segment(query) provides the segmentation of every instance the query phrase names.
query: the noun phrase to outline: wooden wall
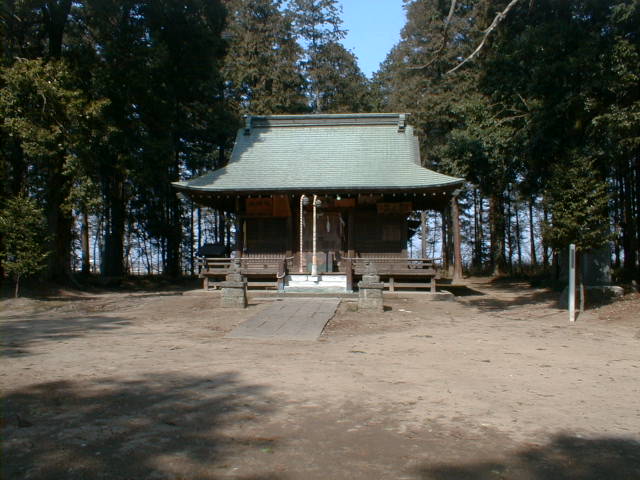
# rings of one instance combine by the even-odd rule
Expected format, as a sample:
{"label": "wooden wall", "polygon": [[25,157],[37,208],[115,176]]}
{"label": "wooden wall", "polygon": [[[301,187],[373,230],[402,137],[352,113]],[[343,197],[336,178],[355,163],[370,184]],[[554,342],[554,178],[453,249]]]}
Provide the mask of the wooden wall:
{"label": "wooden wall", "polygon": [[379,215],[374,211],[358,210],[355,212],[354,225],[354,245],[356,252],[368,254],[377,253],[406,255],[407,233],[407,225],[406,216],[392,215]]}

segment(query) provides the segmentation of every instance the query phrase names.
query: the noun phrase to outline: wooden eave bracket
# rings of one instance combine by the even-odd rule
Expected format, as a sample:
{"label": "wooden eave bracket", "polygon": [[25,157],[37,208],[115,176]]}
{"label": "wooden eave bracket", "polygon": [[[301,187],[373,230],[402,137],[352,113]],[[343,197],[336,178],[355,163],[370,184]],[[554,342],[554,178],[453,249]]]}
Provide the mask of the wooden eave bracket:
{"label": "wooden eave bracket", "polygon": [[406,126],[406,114],[399,114],[398,119],[398,132],[400,133],[404,133]]}

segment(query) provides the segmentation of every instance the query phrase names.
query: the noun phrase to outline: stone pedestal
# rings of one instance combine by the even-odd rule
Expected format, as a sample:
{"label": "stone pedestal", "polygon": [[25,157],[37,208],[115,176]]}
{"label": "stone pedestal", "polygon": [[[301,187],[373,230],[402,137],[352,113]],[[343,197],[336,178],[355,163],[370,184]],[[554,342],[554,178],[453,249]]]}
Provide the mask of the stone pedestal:
{"label": "stone pedestal", "polygon": [[229,272],[226,277],[225,281],[220,283],[222,295],[222,307],[233,308],[246,308],[247,304],[247,283],[240,272],[240,264],[237,260],[230,268]]}
{"label": "stone pedestal", "polygon": [[372,264],[369,263],[366,267],[362,280],[358,284],[359,293],[358,308],[359,311],[374,311],[383,312],[383,294],[384,284],[380,281],[380,277],[376,274]]}

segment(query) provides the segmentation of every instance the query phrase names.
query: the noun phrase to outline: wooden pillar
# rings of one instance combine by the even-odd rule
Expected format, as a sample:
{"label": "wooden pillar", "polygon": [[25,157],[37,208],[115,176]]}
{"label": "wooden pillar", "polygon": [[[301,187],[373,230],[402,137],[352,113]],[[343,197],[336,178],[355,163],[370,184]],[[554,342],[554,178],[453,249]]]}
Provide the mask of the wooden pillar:
{"label": "wooden pillar", "polygon": [[453,238],[453,279],[458,280],[462,279],[462,268],[461,245],[461,237],[459,215],[459,208],[457,200],[457,195],[454,194],[451,199],[451,223]]}
{"label": "wooden pillar", "polygon": [[352,208],[348,210],[347,229],[347,256],[350,258],[354,258],[355,254],[355,226],[354,209]]}
{"label": "wooden pillar", "polygon": [[299,199],[298,218],[299,246],[299,250],[298,254],[299,260],[299,273],[301,274],[306,271],[306,257],[304,253],[304,233],[303,229],[304,219],[304,200],[306,195],[302,194]]}
{"label": "wooden pillar", "polygon": [[[293,217],[289,216],[286,220],[286,257],[290,257],[293,256],[293,239],[294,241]],[[293,211],[292,214],[293,216]]]}
{"label": "wooden pillar", "polygon": [[243,242],[244,235],[243,234],[243,219],[241,214],[240,205],[241,204],[240,197],[237,196],[235,202],[235,258],[241,258],[244,247]]}

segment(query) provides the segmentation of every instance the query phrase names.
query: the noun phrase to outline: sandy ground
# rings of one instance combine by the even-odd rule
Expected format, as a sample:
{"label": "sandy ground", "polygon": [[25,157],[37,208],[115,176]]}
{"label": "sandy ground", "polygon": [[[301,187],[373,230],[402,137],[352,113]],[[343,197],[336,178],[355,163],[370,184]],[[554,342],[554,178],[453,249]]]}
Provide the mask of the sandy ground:
{"label": "sandy ground", "polygon": [[228,330],[266,307],[273,298],[253,298],[247,310],[220,309],[218,293],[190,292],[109,293],[93,294],[69,293],[58,298],[5,300],[0,305],[3,356],[0,371],[4,413],[2,421],[2,479],[312,479],[500,479],[551,480],[640,479],[640,297],[634,293],[613,304],[589,311],[569,326],[567,312],[556,308],[556,294],[515,283],[495,285],[477,278],[452,301],[431,301],[426,294],[388,297],[384,314],[358,314],[352,301],[345,300],[318,342],[226,340]]}

